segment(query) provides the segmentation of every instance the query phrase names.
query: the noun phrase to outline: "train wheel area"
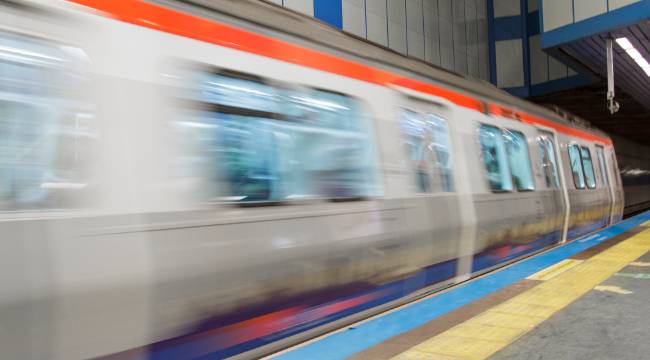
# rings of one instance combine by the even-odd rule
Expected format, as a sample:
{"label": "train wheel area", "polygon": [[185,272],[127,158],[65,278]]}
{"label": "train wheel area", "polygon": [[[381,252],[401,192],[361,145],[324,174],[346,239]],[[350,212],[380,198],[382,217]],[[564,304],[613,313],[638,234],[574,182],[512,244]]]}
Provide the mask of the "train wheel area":
{"label": "train wheel area", "polygon": [[577,356],[599,358],[642,358],[641,353],[650,349],[641,339],[648,319],[648,289],[644,282],[650,278],[650,210],[607,228],[452,288],[323,336],[271,356],[272,359],[481,359],[521,359],[533,357],[548,359],[571,359]]}

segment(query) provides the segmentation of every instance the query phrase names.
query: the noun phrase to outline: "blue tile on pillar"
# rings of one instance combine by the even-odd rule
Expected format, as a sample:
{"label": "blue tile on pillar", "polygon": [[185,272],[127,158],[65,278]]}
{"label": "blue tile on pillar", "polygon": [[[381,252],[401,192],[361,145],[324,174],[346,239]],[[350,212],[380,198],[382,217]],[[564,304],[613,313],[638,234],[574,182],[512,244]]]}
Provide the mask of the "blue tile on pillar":
{"label": "blue tile on pillar", "polygon": [[506,17],[494,18],[494,31],[495,41],[507,40],[521,38],[523,37],[522,32],[522,23],[523,19],[522,16],[510,16]]}
{"label": "blue tile on pillar", "polygon": [[314,0],[314,17],[338,28],[342,29],[343,24],[342,19],[342,0]]}

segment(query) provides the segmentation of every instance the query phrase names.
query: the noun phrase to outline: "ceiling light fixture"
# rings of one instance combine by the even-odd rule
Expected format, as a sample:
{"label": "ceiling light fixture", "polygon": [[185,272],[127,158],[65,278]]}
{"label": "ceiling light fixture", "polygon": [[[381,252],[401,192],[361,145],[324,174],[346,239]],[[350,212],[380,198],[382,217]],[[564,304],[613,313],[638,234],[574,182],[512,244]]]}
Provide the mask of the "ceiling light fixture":
{"label": "ceiling light fixture", "polygon": [[650,76],[650,64],[632,44],[625,36],[621,38],[615,38],[616,42],[637,64],[644,71],[649,78]]}

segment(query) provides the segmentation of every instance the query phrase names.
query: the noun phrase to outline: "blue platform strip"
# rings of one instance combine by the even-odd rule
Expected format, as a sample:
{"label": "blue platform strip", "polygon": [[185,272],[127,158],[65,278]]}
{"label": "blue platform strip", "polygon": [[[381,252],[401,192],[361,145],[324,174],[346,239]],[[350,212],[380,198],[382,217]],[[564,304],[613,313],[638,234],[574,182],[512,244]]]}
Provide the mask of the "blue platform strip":
{"label": "blue platform strip", "polygon": [[458,286],[448,291],[405,307],[341,332],[336,333],[278,356],[274,359],[288,360],[293,359],[343,359],[380,343],[394,336],[407,332],[436,318],[457,309],[519,281],[539,271],[636,227],[650,219],[650,210],[590,235],[525,260],[477,279]]}

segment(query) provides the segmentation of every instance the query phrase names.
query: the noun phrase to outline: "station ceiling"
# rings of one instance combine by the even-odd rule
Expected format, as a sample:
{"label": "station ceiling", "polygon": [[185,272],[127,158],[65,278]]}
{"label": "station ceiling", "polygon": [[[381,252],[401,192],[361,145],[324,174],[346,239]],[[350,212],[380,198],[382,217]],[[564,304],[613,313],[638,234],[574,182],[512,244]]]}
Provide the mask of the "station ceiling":
{"label": "station ceiling", "polygon": [[617,134],[637,142],[650,145],[650,78],[638,64],[615,41],[613,46],[614,52],[614,66],[616,90],[616,100],[621,106],[620,111],[614,115],[610,114],[606,107],[607,72],[606,67],[606,38],[626,37],[645,59],[650,61],[650,22],[645,21],[562,44],[553,50],[555,54],[582,68],[584,72],[593,74],[594,83],[588,85],[528,99],[534,102],[545,105],[552,104],[581,117],[607,132]]}
{"label": "station ceiling", "polygon": [[[579,62],[593,72],[606,78],[606,39],[610,36],[614,38],[626,37],[645,59],[650,59],[650,25],[645,21],[634,25],[574,41],[560,46],[562,51]],[[643,104],[650,104],[650,79],[641,68],[618,44],[614,43],[614,68],[616,85]]]}
{"label": "station ceiling", "polygon": [[621,88],[617,89],[616,99],[621,105],[620,111],[612,116],[607,109],[605,100],[607,85],[605,79],[601,79],[592,84],[567,90],[530,98],[527,100],[552,108],[556,106],[585,119],[604,131],[622,136],[630,140],[650,146],[650,115],[649,102],[642,104],[636,99]]}

